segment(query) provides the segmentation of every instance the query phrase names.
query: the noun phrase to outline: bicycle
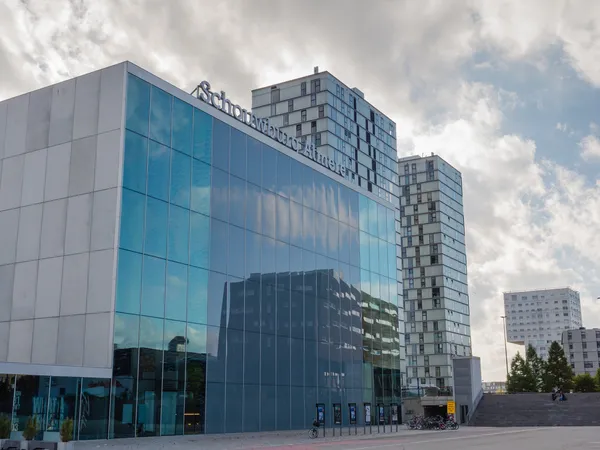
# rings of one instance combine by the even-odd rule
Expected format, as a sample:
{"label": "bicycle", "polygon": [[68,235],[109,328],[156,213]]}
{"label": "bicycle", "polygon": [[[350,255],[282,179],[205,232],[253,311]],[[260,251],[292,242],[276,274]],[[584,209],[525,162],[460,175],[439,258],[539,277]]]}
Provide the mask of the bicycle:
{"label": "bicycle", "polygon": [[314,439],[318,437],[318,432],[317,428],[313,427],[308,431],[309,437],[309,438]]}

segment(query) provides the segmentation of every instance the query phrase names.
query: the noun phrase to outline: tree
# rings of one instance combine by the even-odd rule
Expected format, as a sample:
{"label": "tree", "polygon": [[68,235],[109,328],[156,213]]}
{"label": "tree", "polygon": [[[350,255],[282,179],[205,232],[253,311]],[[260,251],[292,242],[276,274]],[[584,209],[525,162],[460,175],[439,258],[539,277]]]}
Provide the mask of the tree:
{"label": "tree", "polygon": [[548,359],[546,363],[543,378],[543,383],[544,391],[549,392],[555,387],[567,391],[571,389],[573,384],[573,370],[568,362],[562,347],[556,340],[551,345],[548,354]]}
{"label": "tree", "polygon": [[584,374],[580,374],[575,376],[573,380],[574,388],[575,392],[594,392],[597,390],[595,380],[590,374],[586,373]]}
{"label": "tree", "polygon": [[594,379],[596,386],[597,390],[600,391],[600,368],[599,368],[596,373]]}
{"label": "tree", "polygon": [[526,351],[526,363],[531,373],[533,387],[532,392],[540,392],[543,387],[543,377],[544,373],[545,365],[544,361],[538,356],[536,351],[534,347],[530,344]]}
{"label": "tree", "polygon": [[536,387],[535,379],[531,370],[531,368],[518,352],[511,362],[511,369],[507,381],[507,392],[511,393],[522,392],[530,392],[535,391]]}

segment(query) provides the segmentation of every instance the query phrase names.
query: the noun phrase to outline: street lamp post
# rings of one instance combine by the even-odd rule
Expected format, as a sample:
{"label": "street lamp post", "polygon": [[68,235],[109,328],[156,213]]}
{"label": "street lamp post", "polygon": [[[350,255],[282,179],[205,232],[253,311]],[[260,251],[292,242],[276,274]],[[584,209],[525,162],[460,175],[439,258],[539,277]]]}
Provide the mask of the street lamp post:
{"label": "street lamp post", "polygon": [[507,346],[506,324],[505,319],[506,321],[506,316],[501,316],[501,317],[503,321],[504,343],[505,349],[506,372],[507,376],[507,382],[508,380],[509,370],[508,365]]}

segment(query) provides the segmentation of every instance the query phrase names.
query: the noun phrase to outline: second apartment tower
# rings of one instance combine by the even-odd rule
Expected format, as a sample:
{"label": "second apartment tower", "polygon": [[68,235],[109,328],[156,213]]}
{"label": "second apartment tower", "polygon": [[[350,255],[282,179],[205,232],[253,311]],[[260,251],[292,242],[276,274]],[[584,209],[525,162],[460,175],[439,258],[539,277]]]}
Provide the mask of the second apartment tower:
{"label": "second apartment tower", "polygon": [[433,154],[427,157],[413,156],[399,159],[400,209],[402,236],[403,283],[404,287],[403,295],[405,307],[405,336],[407,360],[407,384],[410,388],[429,386],[448,388],[453,386],[452,357],[457,356],[471,356],[471,348],[464,219],[461,173],[439,157]]}

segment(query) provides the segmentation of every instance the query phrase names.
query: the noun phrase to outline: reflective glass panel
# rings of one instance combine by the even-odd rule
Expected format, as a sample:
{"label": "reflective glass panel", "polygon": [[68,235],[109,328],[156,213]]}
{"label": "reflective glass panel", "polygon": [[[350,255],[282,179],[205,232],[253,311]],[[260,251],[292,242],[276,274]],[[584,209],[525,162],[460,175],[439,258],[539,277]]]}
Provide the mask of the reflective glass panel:
{"label": "reflective glass panel", "polygon": [[148,195],[152,196],[164,201],[169,201],[169,185],[171,149],[154,141],[150,141],[149,146],[148,177]]}
{"label": "reflective glass panel", "polygon": [[189,243],[190,221],[190,212],[187,210],[171,204],[169,214],[169,227],[168,250],[168,259],[182,263],[187,264],[189,259]]}
{"label": "reflective glass panel", "polygon": [[212,159],[212,151],[213,117],[203,112],[194,108],[193,139],[193,154],[194,158],[210,163]]}
{"label": "reflective glass panel", "polygon": [[163,368],[163,380],[161,406],[161,435],[183,435],[184,417],[185,368],[186,336],[186,323],[166,320],[164,326],[164,334],[163,349],[164,353]]}
{"label": "reflective glass panel", "polygon": [[139,314],[140,310],[142,275],[142,255],[124,250],[119,250],[118,259],[117,289],[116,292],[116,311],[135,314]]}
{"label": "reflective glass panel", "polygon": [[231,159],[230,164],[230,172],[231,174],[244,180],[246,179],[246,134],[232,127],[231,132],[231,144],[230,155]]}
{"label": "reflective glass panel", "polygon": [[170,261],[167,264],[167,277],[166,294],[165,317],[171,319],[185,321],[186,317],[187,290],[188,284],[188,266]]}
{"label": "reflective glass panel", "polygon": [[275,192],[277,185],[277,156],[278,152],[272,148],[262,143],[262,187],[269,190]]}
{"label": "reflective glass panel", "polygon": [[228,172],[229,170],[229,165],[230,131],[231,127],[220,120],[214,119],[213,122],[213,151],[212,160],[213,166]]}
{"label": "reflective glass panel", "polygon": [[140,316],[140,350],[138,381],[137,406],[137,437],[160,435],[161,388],[162,382],[163,348],[163,319]]}
{"label": "reflective glass panel", "polygon": [[250,137],[247,137],[247,180],[252,183],[258,186],[261,186],[262,163],[262,159],[261,144],[260,142]]}
{"label": "reflective glass panel", "polygon": [[189,267],[189,273],[187,299],[188,299],[187,310],[187,318],[188,322],[198,323],[203,324],[207,323],[208,282],[209,277],[208,276],[209,272],[206,270],[200,269],[193,267]]}
{"label": "reflective glass panel", "polygon": [[170,202],[174,204],[189,209],[190,205],[191,172],[191,158],[183,153],[176,151],[172,151],[171,182]]}
{"label": "reflective glass panel", "polygon": [[210,214],[210,167],[209,165],[197,160],[193,160],[192,163],[193,164],[191,198],[191,209],[198,212],[208,215]]}
{"label": "reflective glass panel", "polygon": [[148,139],[128,130],[126,132],[125,141],[123,177],[123,187],[131,189],[138,192],[146,193],[146,175],[148,152]]}
{"label": "reflective glass panel", "polygon": [[166,257],[167,234],[168,224],[168,203],[149,197],[147,198],[146,215],[145,242],[145,253],[162,258]]}
{"label": "reflective glass panel", "polygon": [[201,214],[191,212],[190,215],[190,264],[194,266],[205,268],[209,268],[210,235],[210,221],[208,217]]}
{"label": "reflective glass panel", "polygon": [[148,135],[150,104],[150,84],[133,75],[128,74],[127,98],[126,119],[126,127],[129,129],[146,136]]}
{"label": "reflective glass panel", "polygon": [[143,234],[144,226],[146,201],[145,196],[127,189],[122,189],[122,209],[120,231],[120,247],[141,253],[143,248]]}
{"label": "reflective glass panel", "polygon": [[168,146],[170,146],[171,135],[172,97],[164,91],[153,86],[151,90],[150,126],[149,138]]}
{"label": "reflective glass panel", "polygon": [[173,122],[172,145],[173,148],[191,156],[192,154],[192,142],[193,120],[193,109],[191,105],[175,97],[173,99]]}
{"label": "reflective glass panel", "polygon": [[142,291],[141,314],[156,317],[164,317],[165,285],[165,275],[166,265],[164,260],[149,256],[144,256],[143,270]]}

